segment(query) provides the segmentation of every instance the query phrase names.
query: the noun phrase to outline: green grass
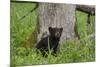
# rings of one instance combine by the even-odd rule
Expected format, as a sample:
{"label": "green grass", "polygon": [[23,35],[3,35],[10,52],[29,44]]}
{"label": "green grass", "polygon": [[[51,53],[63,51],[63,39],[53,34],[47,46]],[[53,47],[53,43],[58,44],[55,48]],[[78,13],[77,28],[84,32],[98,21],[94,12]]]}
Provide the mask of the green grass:
{"label": "green grass", "polygon": [[[33,47],[34,48],[28,48],[22,47],[24,43],[24,45],[30,45],[34,46],[35,38],[34,36],[35,34],[32,36],[31,35],[32,33],[36,31],[37,17],[38,13],[37,10],[34,11],[24,18],[20,20],[20,18],[21,18],[28,13],[31,9],[35,7],[35,4],[30,3],[24,4],[26,3],[11,3],[11,27],[10,25],[11,33],[11,64],[13,67],[19,65],[17,66],[22,65],[29,65],[46,64],[53,64],[68,63],[85,62],[95,61],[95,40],[87,39],[83,41],[84,43],[79,42],[81,41],[75,40],[69,40],[60,45],[60,51],[57,55],[57,57],[53,56],[50,53],[46,59],[44,56],[43,58],[41,53],[37,54],[36,51],[37,50]],[[85,38],[86,37],[90,34],[95,33],[95,25],[94,20],[95,20],[94,16],[91,16],[92,20],[90,21],[92,22],[89,27],[89,30],[87,31],[86,21],[87,17],[87,14],[77,11],[77,15],[76,13],[77,19],[78,32],[79,34],[81,39]],[[29,54],[26,57],[26,55],[28,52]],[[32,38],[30,39],[31,36]],[[31,43],[28,42],[33,42]]]}

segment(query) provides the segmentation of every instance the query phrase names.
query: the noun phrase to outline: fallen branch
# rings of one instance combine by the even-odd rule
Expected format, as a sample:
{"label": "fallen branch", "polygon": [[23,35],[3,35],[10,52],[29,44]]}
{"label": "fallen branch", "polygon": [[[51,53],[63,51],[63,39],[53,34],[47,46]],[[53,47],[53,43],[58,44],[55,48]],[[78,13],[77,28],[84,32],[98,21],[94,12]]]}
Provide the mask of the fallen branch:
{"label": "fallen branch", "polygon": [[76,10],[80,11],[93,15],[95,15],[95,6],[82,5],[76,5]]}

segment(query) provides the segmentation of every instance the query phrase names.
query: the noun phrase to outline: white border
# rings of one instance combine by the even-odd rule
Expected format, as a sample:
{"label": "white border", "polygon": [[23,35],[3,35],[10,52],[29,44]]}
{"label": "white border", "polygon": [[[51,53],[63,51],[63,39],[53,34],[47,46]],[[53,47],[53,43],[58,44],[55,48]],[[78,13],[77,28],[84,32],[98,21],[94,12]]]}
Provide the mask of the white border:
{"label": "white border", "polygon": [[96,0],[17,0],[20,1],[32,1],[41,2],[45,2],[58,3],[64,3],[77,4],[82,4],[95,5],[96,4]]}
{"label": "white border", "polygon": [[[8,0],[0,0],[0,67],[11,67],[9,66],[10,64],[10,1]],[[96,11],[96,62],[77,63],[62,64],[48,65],[38,65],[34,66],[35,67],[52,67],[50,66],[55,67],[55,66],[62,67],[81,67],[79,66],[84,67],[99,67],[100,65],[99,66],[100,62],[100,29],[99,31],[100,25],[100,17],[99,19],[100,15],[100,7],[99,3],[100,4],[99,0],[83,0],[85,1],[81,0],[69,0],[71,1],[67,0],[59,0],[60,1],[58,2],[58,0],[34,0],[34,1],[41,2],[41,1],[44,2],[42,1],[46,2],[48,1],[48,2],[52,1],[53,2],[57,2],[60,3],[60,2],[62,3],[66,2],[65,3],[82,4],[95,5],[97,6]],[[33,67],[33,66],[27,66],[29,67]]]}
{"label": "white border", "polygon": [[10,58],[9,60],[10,56],[10,1],[8,0],[1,0],[0,3],[0,67],[8,67],[9,66]]}
{"label": "white border", "polygon": [[[88,67],[95,67],[93,66],[97,63],[91,62],[87,62],[89,63],[85,62],[83,63],[73,63],[61,64],[57,64],[45,65],[41,65],[29,66],[19,66],[22,67],[85,67],[83,66]],[[91,64],[91,65],[90,66],[90,64]]]}

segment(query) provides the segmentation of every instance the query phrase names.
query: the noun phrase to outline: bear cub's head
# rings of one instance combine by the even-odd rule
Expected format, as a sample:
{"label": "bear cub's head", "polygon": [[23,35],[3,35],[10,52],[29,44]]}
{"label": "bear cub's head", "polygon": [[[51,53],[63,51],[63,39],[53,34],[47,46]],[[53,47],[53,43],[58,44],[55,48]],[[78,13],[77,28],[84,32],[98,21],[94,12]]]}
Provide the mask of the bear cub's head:
{"label": "bear cub's head", "polygon": [[49,33],[52,38],[55,39],[59,39],[61,36],[63,29],[64,28],[60,28],[54,27],[55,28],[49,27],[48,30],[49,28]]}

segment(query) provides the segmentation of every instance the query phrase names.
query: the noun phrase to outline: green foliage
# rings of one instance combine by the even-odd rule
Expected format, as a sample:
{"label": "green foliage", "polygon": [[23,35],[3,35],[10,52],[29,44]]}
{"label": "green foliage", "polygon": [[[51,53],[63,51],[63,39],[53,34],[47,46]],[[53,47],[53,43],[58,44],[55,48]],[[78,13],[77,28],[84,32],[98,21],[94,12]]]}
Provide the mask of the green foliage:
{"label": "green foliage", "polygon": [[[26,13],[30,11],[29,10],[33,9],[35,5],[36,4],[32,4],[26,3],[28,4],[22,3],[17,4],[19,3],[11,3],[11,44],[16,47],[21,46],[21,43],[24,41],[30,37],[28,36],[32,37],[33,36],[29,36],[33,33],[34,30],[35,32],[36,27],[37,13],[36,11],[31,13],[31,14],[20,20],[20,17],[21,19],[24,15],[28,14]],[[33,39],[35,39],[34,37]]]}
{"label": "green foliage", "polygon": [[87,25],[87,14],[79,11],[76,12],[77,20],[77,25],[78,29],[77,27],[78,31],[78,32],[80,36],[80,38],[82,38],[86,37],[90,34],[95,33],[95,16],[91,16],[90,19],[91,19],[90,22],[91,22],[90,25]]}
{"label": "green foliage", "polygon": [[[11,29],[10,27],[11,31],[11,66],[13,67],[23,65],[29,65],[46,64],[56,64],[65,63],[69,63],[84,62],[95,61],[95,40],[87,39],[86,39],[83,41],[81,41],[85,43],[82,43],[78,40],[71,40],[67,41],[62,44],[61,44],[60,48],[60,52],[58,52],[57,56],[55,56],[51,55],[51,52],[49,52],[48,57],[43,57],[40,51],[38,54],[36,50],[33,46],[33,48],[30,48],[22,47],[24,40],[27,46],[28,45],[32,43],[27,43],[26,41],[31,42],[37,42],[35,41],[36,37],[32,36],[29,36],[33,33],[31,32],[36,32],[36,28],[37,18],[38,13],[36,9],[36,11],[34,11],[24,18],[20,20],[20,18],[24,16],[26,14],[33,8],[35,7],[35,4],[29,3],[30,4],[26,3],[28,4],[22,3],[11,3]],[[77,11],[77,15],[76,13],[77,19],[78,32],[79,34],[81,39],[82,39],[88,36],[89,34],[94,33],[95,33],[95,26],[94,28],[95,25],[93,21],[89,27],[89,31],[87,33],[87,27],[86,23],[87,18],[87,14]],[[94,22],[94,16],[91,16],[91,19],[92,17]],[[31,39],[27,40],[28,38],[32,37]]]}
{"label": "green foliage", "polygon": [[54,64],[67,63],[71,63],[75,62],[73,63],[78,62],[88,62],[96,60],[95,59],[95,46],[93,42],[94,41],[88,41],[91,43],[87,44],[89,43],[85,43],[88,45],[77,43],[79,42],[75,41],[69,40],[71,41],[68,41],[61,45],[61,47],[60,51],[57,55],[57,56],[50,55],[52,54],[50,53],[49,52],[48,57],[43,57],[41,53],[37,53],[35,48],[27,50],[28,52],[29,50],[29,54],[26,56],[25,52],[23,48],[19,49],[21,48],[17,48],[21,51],[18,51],[16,53],[18,52],[18,54],[16,54],[15,55],[14,59],[15,57],[14,63],[17,65],[29,65],[44,64]]}

